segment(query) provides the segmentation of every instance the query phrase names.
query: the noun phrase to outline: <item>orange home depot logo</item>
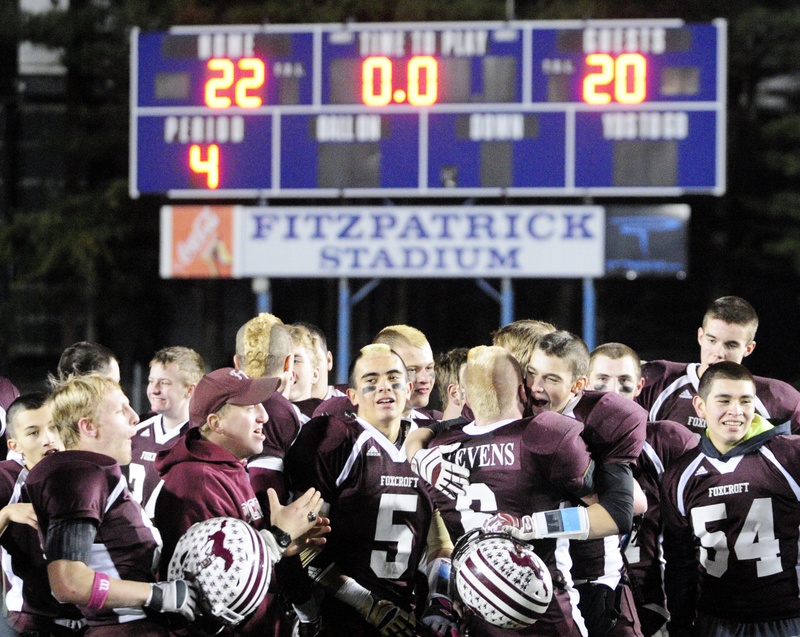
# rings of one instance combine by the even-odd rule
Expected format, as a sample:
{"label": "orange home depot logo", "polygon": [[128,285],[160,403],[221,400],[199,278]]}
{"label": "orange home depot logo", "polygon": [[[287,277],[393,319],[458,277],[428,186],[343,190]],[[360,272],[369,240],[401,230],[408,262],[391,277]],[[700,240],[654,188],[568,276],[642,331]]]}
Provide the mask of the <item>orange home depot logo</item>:
{"label": "orange home depot logo", "polygon": [[172,229],[172,273],[173,277],[198,278],[228,278],[232,277],[233,227],[233,206],[175,206],[173,210]]}

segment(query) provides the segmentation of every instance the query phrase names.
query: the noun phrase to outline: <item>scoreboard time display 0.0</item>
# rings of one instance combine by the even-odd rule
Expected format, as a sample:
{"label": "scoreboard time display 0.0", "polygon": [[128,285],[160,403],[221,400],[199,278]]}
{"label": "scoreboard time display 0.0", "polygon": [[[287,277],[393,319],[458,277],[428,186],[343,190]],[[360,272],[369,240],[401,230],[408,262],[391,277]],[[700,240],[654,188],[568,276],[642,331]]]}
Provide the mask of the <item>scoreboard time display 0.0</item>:
{"label": "scoreboard time display 0.0", "polygon": [[616,21],[413,23],[176,27],[168,32],[132,32],[130,195],[165,194],[173,198],[524,196],[669,196],[690,193],[721,195],[725,192],[726,23],[686,24],[678,20]]}

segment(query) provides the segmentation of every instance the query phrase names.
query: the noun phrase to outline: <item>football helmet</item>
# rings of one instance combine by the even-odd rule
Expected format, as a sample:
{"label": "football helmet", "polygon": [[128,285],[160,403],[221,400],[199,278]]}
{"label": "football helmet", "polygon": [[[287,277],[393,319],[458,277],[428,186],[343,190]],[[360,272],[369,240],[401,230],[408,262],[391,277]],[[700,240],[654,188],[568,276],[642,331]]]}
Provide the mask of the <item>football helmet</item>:
{"label": "football helmet", "polygon": [[201,596],[198,607],[207,620],[214,618],[224,625],[235,626],[255,611],[266,595],[272,572],[272,566],[264,539],[247,523],[239,519],[220,517],[193,524],[178,542],[168,567],[168,580],[185,579],[194,582]]}
{"label": "football helmet", "polygon": [[516,629],[531,625],[546,611],[552,598],[553,586],[549,569],[535,553],[531,545],[503,533],[482,533],[478,528],[461,537],[455,546],[451,557],[452,565],[450,584],[450,594],[452,599],[460,602],[471,612],[493,625],[507,629]]}

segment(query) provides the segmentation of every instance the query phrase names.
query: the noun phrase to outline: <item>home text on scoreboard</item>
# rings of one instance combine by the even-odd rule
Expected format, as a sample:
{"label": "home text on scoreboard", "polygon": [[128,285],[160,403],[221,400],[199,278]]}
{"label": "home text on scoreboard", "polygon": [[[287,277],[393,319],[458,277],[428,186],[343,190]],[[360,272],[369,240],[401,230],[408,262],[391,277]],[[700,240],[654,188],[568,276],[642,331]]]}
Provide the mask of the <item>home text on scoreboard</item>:
{"label": "home text on scoreboard", "polygon": [[725,191],[726,23],[686,24],[677,20],[631,21],[352,24],[178,27],[164,33],[133,32],[131,80],[131,194],[165,194],[174,198],[211,198],[436,196],[669,196],[690,193],[721,195]]}

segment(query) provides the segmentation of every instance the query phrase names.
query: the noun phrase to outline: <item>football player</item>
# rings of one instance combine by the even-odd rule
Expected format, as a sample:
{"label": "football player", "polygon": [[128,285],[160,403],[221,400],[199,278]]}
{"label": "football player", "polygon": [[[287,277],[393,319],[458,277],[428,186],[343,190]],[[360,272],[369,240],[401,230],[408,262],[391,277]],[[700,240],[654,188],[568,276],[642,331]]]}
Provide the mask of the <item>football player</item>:
{"label": "football player", "polygon": [[788,421],[776,426],[756,413],[756,385],[750,372],[737,362],[723,361],[712,365],[702,376],[693,404],[708,426],[697,447],[683,456],[666,472],[662,486],[665,559],[675,561],[677,573],[666,581],[667,602],[671,617],[668,626],[670,637],[701,635],[709,637],[800,634],[800,592],[797,575],[800,539],[800,438],[791,435]]}
{"label": "football player", "polygon": [[[649,411],[649,420],[671,420],[683,424],[698,435],[704,433],[705,421],[695,412],[692,399],[697,395],[700,378],[710,366],[724,360],[740,363],[754,351],[756,345],[755,338],[758,322],[758,317],[753,307],[744,299],[734,296],[727,296],[716,299],[709,305],[703,318],[702,326],[698,328],[697,338],[700,349],[700,363],[685,364],[661,360],[650,361],[643,365],[642,372],[645,384],[636,401]],[[768,419],[791,420],[793,433],[800,431],[800,393],[789,384],[775,379],[755,376],[756,390],[755,407],[758,414]]]}
{"label": "football player", "polygon": [[7,622],[14,630],[23,635],[38,632],[66,637],[82,629],[86,622],[73,604],[61,604],[51,595],[46,566],[39,541],[37,520],[23,487],[30,470],[43,458],[64,449],[63,443],[53,420],[46,393],[34,393],[21,395],[8,408],[8,446],[23,459],[24,465],[14,460],[0,461],[0,503],[4,504],[0,512],[0,545],[4,550],[3,568],[10,586],[6,594]]}
{"label": "football player", "polygon": [[153,415],[140,423],[132,442],[132,460],[127,469],[127,478],[132,496],[144,506],[149,515],[153,515],[152,504],[148,505],[160,479],[154,465],[156,453],[172,447],[191,425],[189,419],[189,403],[196,385],[205,373],[205,364],[201,356],[189,347],[173,346],[159,350],[150,362],[147,393]]}
{"label": "football player", "polygon": [[436,367],[438,379],[437,388],[442,408],[442,415],[441,420],[448,421],[462,417],[462,412],[465,405],[465,392],[461,380],[461,376],[467,361],[468,348],[461,347],[450,350],[442,354],[436,363]]}
{"label": "football player", "polygon": [[50,379],[52,383],[62,382],[72,375],[80,375],[95,372],[110,377],[118,383],[120,382],[120,369],[118,360],[110,349],[100,344],[87,341],[80,341],[66,348],[61,354],[57,368],[58,377]]}
{"label": "football player", "polygon": [[160,536],[139,504],[132,499],[119,466],[131,460],[131,444],[138,418],[118,384],[110,378],[92,373],[72,377],[55,390],[51,400],[53,420],[61,432],[66,450],[43,457],[29,472],[25,487],[38,520],[52,594],[58,602],[77,605],[87,620],[90,634],[106,636],[137,635],[167,637],[169,630],[155,615],[145,613],[145,609],[159,613],[175,613],[190,621],[194,620],[195,592],[187,581],[156,582],[153,574],[161,546]]}
{"label": "football player", "polygon": [[[318,417],[304,425],[287,458],[286,466],[295,491],[318,487],[329,506],[332,530],[324,550],[311,562],[311,571],[327,594],[322,604],[322,631],[331,637],[393,635],[400,637],[412,637],[417,631],[414,609],[416,572],[426,551],[434,580],[441,564],[435,560],[445,557],[452,545],[431,525],[433,506],[424,484],[410,469],[403,446],[408,432],[417,425],[403,416],[412,388],[402,359],[385,344],[373,344],[363,348],[354,365],[347,396],[358,409],[358,418]],[[444,602],[437,596],[435,616],[428,617],[430,623],[441,626],[450,622]],[[441,627],[442,634],[451,629]]]}
{"label": "football player", "polygon": [[521,319],[503,326],[492,334],[492,343],[509,351],[519,363],[523,372],[524,377],[527,373],[528,365],[535,346],[541,336],[556,330],[555,326],[550,323],[533,319]]}
{"label": "football player", "polygon": [[[647,422],[646,438],[642,453],[633,465],[633,474],[647,497],[647,510],[637,522],[626,544],[624,554],[636,608],[645,637],[650,637],[658,632],[667,620],[663,580],[663,568],[661,554],[661,530],[660,484],[665,470],[684,453],[697,445],[697,438],[685,427],[669,421]],[[619,343],[607,343],[597,347],[591,354],[588,384],[594,391],[609,391],[633,401],[641,390],[644,382],[641,376],[641,365],[639,357],[630,347]],[[670,569],[672,565],[667,563],[666,568]]]}
{"label": "football player", "polygon": [[[619,531],[616,524],[602,504],[563,510],[576,519],[576,526],[553,535],[538,525],[536,514],[560,516],[559,505],[566,499],[587,497],[593,494],[593,466],[591,456],[581,436],[582,426],[574,420],[556,413],[543,413],[533,418],[523,418],[526,395],[520,366],[510,353],[498,346],[480,346],[470,350],[464,374],[467,401],[475,415],[474,422],[456,426],[436,436],[431,448],[443,448],[445,457],[470,471],[466,493],[453,500],[436,491],[433,496],[453,540],[476,528],[492,531],[508,529],[514,534],[534,541],[534,550],[549,568],[554,584],[554,595],[547,610],[535,625],[535,633],[525,631],[519,634],[579,636],[583,634],[583,620],[573,608],[574,591],[570,577],[566,537],[599,537]],[[481,619],[468,616],[466,622],[469,634],[478,636],[518,634],[495,628]]]}
{"label": "football player", "polygon": [[394,325],[383,328],[373,339],[373,343],[383,343],[387,345],[400,356],[404,363],[413,387],[406,409],[405,417],[422,420],[429,419],[441,419],[441,413],[426,410],[428,406],[435,384],[436,378],[435,364],[430,344],[424,334],[417,329],[407,325]]}
{"label": "football player", "polygon": [[308,329],[302,326],[287,325],[293,344],[293,362],[294,380],[289,392],[289,398],[299,410],[301,423],[307,422],[311,417],[316,406],[322,401],[313,397],[313,388],[319,377],[319,372],[322,362],[318,357],[318,351]]}
{"label": "football player", "polygon": [[333,356],[327,345],[327,339],[325,333],[316,325],[306,322],[295,322],[293,325],[305,328],[309,332],[315,347],[315,357],[319,362],[318,371],[318,380],[313,384],[312,393],[313,398],[323,401],[336,396],[344,396],[346,387],[341,388],[329,384],[329,374],[333,367]]}
{"label": "football player", "polygon": [[288,329],[278,317],[267,313],[261,313],[243,325],[237,333],[234,361],[235,367],[243,371],[251,378],[272,377],[281,377],[280,391],[276,391],[265,401],[264,406],[270,420],[270,426],[264,429],[265,438],[262,451],[248,461],[248,467],[251,483],[264,513],[268,516],[270,504],[267,493],[270,488],[275,490],[281,503],[287,504],[289,495],[283,467],[285,455],[300,430],[300,412],[287,397],[294,380],[292,339]]}
{"label": "football player", "polygon": [[[404,418],[413,419],[419,424],[431,423],[432,421],[441,419],[441,412],[427,409],[436,381],[435,363],[431,347],[426,337],[419,329],[406,325],[392,325],[381,329],[372,340],[373,344],[386,344],[400,356],[404,363],[414,388],[403,413]],[[357,408],[347,397],[332,397],[319,405],[314,412],[315,416],[326,414],[341,417],[348,417],[356,412]]]}
{"label": "football player", "polygon": [[[589,356],[588,349],[580,338],[568,332],[560,330],[543,335],[537,342],[528,365],[526,380],[530,394],[530,406],[533,414],[554,411],[576,419],[584,425],[583,436],[597,465],[597,481],[609,494],[616,494],[608,511],[623,534],[630,531],[634,489],[631,466],[641,454],[646,433],[647,413],[636,404],[613,393],[586,391]],[[573,560],[572,575],[581,596],[580,608],[586,622],[590,637],[603,635],[613,628],[618,636],[639,637],[641,632],[630,587],[622,576],[623,566],[618,537],[607,537],[603,540],[571,543],[570,550]],[[647,508],[640,488],[636,493],[641,494],[641,514]]]}

